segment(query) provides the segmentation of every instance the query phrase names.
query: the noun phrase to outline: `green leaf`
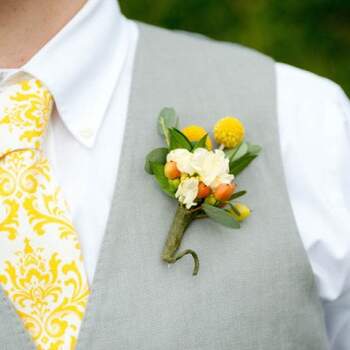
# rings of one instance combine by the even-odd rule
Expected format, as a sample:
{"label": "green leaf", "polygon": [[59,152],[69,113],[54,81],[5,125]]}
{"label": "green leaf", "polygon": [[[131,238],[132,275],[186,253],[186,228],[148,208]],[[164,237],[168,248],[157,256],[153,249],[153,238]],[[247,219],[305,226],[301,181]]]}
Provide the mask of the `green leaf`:
{"label": "green leaf", "polygon": [[206,148],[206,143],[208,135],[207,133],[206,135],[205,135],[198,141],[193,144],[193,150],[196,150],[198,148]]}
{"label": "green leaf", "polygon": [[258,145],[248,144],[250,143],[243,142],[239,147],[229,154],[230,156],[230,173],[236,176],[237,175],[241,172],[257,157],[260,152],[262,148]]}
{"label": "green leaf", "polygon": [[241,158],[248,153],[249,146],[248,145],[246,142],[242,142],[238,147],[234,155],[230,158],[230,162],[233,162]]}
{"label": "green leaf", "polygon": [[153,173],[152,171],[150,162],[154,162],[162,164],[165,164],[166,162],[166,158],[169,151],[168,148],[159,148],[152,150],[146,157],[145,167],[144,167],[146,172],[152,175]]}
{"label": "green leaf", "polygon": [[168,195],[172,197],[174,197],[174,193],[172,188],[168,180],[164,174],[164,165],[156,162],[150,162],[150,164],[151,170],[155,177],[161,189]]}
{"label": "green leaf", "polygon": [[236,199],[243,196],[248,192],[246,191],[240,191],[235,193],[230,197],[229,201]]}
{"label": "green leaf", "polygon": [[237,147],[231,149],[227,149],[227,151],[225,148],[224,152],[226,156],[229,160],[232,159],[232,158],[236,153],[240,146],[239,144]]}
{"label": "green leaf", "polygon": [[241,144],[234,148],[227,151],[225,151],[226,155],[226,156],[229,160],[230,164],[244,156],[248,151],[249,147],[247,143],[246,142],[242,142]]}
{"label": "green leaf", "polygon": [[170,138],[169,129],[172,128],[177,127],[179,122],[175,109],[171,108],[163,108],[160,113],[158,119],[158,130],[161,135],[164,136],[166,142],[169,147],[170,144]]}
{"label": "green leaf", "polygon": [[248,152],[251,154],[253,154],[257,155],[261,152],[262,148],[261,146],[248,143]]}
{"label": "green leaf", "polygon": [[192,144],[182,132],[175,128],[171,128],[170,130],[169,128],[170,138],[170,148],[171,150],[175,149],[182,148],[186,149],[190,151],[192,150]]}
{"label": "green leaf", "polygon": [[230,165],[230,173],[236,176],[244,170],[257,156],[256,154],[251,154],[247,153],[246,155],[236,161],[232,162]]}
{"label": "green leaf", "polygon": [[226,210],[203,203],[202,207],[203,209],[208,216],[210,218],[216,222],[217,222],[227,227],[231,228],[236,229],[240,228],[240,225]]}

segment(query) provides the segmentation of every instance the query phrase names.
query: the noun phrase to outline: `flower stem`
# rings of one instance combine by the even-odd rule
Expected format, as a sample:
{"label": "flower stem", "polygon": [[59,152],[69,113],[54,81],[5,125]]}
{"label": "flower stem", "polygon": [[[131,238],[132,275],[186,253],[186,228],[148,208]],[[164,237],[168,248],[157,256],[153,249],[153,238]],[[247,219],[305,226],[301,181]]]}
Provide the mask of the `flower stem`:
{"label": "flower stem", "polygon": [[179,204],[173,222],[170,228],[166,242],[163,251],[162,256],[162,260],[170,264],[176,263],[179,260],[184,256],[190,254],[194,260],[194,264],[193,275],[197,275],[199,270],[199,259],[197,254],[195,251],[188,249],[182,252],[178,253],[182,240],[187,229],[191,223],[194,219],[193,213],[185,208]]}

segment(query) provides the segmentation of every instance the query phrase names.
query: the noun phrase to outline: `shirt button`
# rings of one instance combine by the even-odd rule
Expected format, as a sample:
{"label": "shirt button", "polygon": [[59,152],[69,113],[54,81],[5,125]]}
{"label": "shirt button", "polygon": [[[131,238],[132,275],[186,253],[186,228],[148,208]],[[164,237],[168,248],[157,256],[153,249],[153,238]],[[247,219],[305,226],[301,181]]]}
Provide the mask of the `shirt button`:
{"label": "shirt button", "polygon": [[85,139],[90,139],[93,135],[93,130],[90,128],[85,128],[80,130],[80,136],[84,138]]}

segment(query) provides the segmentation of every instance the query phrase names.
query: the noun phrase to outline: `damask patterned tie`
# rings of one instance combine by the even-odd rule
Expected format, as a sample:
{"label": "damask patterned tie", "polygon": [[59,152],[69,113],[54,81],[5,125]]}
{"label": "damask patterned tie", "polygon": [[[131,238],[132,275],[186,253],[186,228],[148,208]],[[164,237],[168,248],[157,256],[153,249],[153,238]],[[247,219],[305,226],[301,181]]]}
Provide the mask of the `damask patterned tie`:
{"label": "damask patterned tie", "polygon": [[32,337],[39,350],[59,350],[74,349],[89,294],[89,290],[77,233],[72,224],[67,206],[54,179],[50,165],[42,151],[42,147],[45,131],[52,111],[53,99],[47,88],[39,80],[29,77],[25,81],[5,85],[0,91],[0,284],[13,304],[25,327]]}

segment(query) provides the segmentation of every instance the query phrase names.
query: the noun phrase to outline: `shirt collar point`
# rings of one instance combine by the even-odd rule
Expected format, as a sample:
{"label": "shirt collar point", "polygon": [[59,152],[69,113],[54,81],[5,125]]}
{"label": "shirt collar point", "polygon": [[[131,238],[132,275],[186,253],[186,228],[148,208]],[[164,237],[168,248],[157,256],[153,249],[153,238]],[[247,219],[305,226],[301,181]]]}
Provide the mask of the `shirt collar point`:
{"label": "shirt collar point", "polygon": [[96,140],[96,133],[93,132],[92,129],[84,128],[75,133],[72,133],[76,140],[81,144],[87,148],[90,149],[94,147]]}

